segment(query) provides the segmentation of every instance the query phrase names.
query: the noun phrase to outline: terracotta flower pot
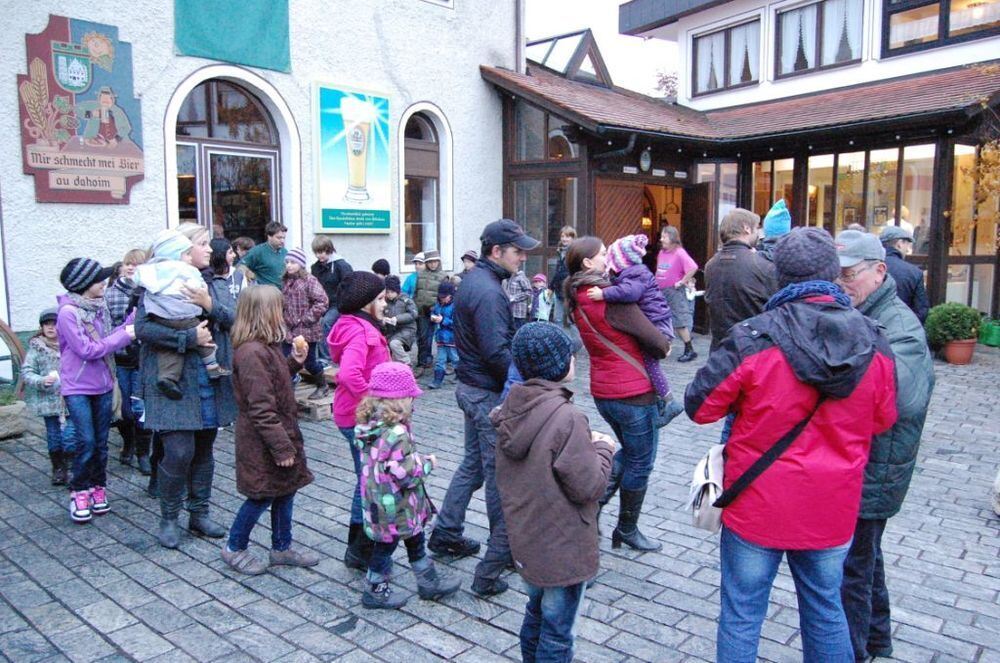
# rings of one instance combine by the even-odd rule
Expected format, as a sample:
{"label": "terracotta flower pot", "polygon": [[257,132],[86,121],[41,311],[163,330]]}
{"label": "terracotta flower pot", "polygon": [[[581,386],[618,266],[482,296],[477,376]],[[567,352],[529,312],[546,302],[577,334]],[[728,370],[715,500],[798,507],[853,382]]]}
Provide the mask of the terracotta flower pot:
{"label": "terracotta flower pot", "polygon": [[957,365],[965,365],[971,363],[977,339],[960,340],[950,341],[946,343],[943,350],[945,359],[949,363]]}

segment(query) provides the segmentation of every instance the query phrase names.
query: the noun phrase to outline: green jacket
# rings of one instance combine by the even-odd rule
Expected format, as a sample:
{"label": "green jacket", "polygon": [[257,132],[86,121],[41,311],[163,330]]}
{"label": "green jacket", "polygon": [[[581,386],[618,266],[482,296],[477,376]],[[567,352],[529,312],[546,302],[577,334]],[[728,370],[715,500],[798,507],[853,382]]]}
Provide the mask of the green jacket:
{"label": "green jacket", "polygon": [[443,281],[448,277],[443,269],[432,271],[426,269],[417,274],[417,282],[414,296],[413,298],[420,315],[427,315],[437,301],[438,288]]}
{"label": "green jacket", "polygon": [[895,359],[897,422],[891,429],[873,439],[869,460],[865,469],[861,508],[858,518],[869,519],[887,519],[898,512],[906,495],[915,466],[920,440],[935,379],[932,362],[923,327],[912,311],[896,295],[896,283],[887,272],[884,283],[858,307],[859,311],[879,323],[889,341]]}
{"label": "green jacket", "polygon": [[41,337],[35,336],[29,342],[29,347],[21,370],[24,383],[24,398],[29,412],[37,416],[58,416],[64,412],[63,398],[60,393],[60,384],[57,380],[53,385],[46,387],[44,381],[51,371],[60,371],[60,355],[58,350],[48,346]]}

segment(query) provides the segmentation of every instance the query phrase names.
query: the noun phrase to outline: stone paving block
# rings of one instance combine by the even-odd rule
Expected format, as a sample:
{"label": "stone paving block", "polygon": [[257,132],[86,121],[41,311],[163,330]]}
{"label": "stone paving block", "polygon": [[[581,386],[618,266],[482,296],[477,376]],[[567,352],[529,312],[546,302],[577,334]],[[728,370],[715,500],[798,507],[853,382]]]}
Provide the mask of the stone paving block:
{"label": "stone paving block", "polygon": [[192,607],[185,612],[191,619],[217,633],[222,634],[249,625],[251,622],[235,611],[218,601],[209,601]]}
{"label": "stone paving block", "polygon": [[130,656],[142,662],[164,653],[173,648],[171,644],[157,634],[144,624],[136,624],[106,635],[111,640]]}
{"label": "stone paving block", "polygon": [[150,659],[150,663],[193,663],[197,660],[181,650],[177,649],[173,649],[165,653]]}
{"label": "stone paving block", "polygon": [[295,647],[286,641],[274,635],[258,625],[252,625],[233,631],[223,636],[240,651],[263,661],[272,661],[294,651]]}
{"label": "stone paving block", "polygon": [[623,614],[611,624],[615,628],[652,641],[668,649],[673,649],[689,637],[690,633],[671,626],[665,625],[630,612]]}
{"label": "stone paving block", "polygon": [[510,659],[481,647],[473,647],[454,659],[457,663],[509,663]]}
{"label": "stone paving block", "polygon": [[109,599],[83,606],[77,609],[76,613],[99,631],[106,634],[131,625],[138,623],[138,619]]}
{"label": "stone paving block", "polygon": [[198,661],[209,661],[225,657],[231,659],[236,653],[236,648],[232,645],[219,637],[212,631],[202,625],[193,623],[183,627],[166,633],[164,637],[191,657]]}
{"label": "stone paving block", "polygon": [[180,579],[176,579],[155,586],[152,590],[155,594],[178,608],[183,610],[198,604],[209,600],[210,596],[197,589],[189,583]]}
{"label": "stone paving block", "polygon": [[904,624],[897,629],[894,634],[894,639],[906,641],[936,652],[953,655],[968,661],[974,660],[979,649],[977,645],[944,635],[924,631]]}
{"label": "stone paving block", "polygon": [[132,609],[132,614],[160,634],[169,633],[193,624],[195,620],[193,616],[160,599],[158,599]]}
{"label": "stone paving block", "polygon": [[28,627],[28,623],[18,614],[14,610],[7,602],[0,601],[0,634],[16,631]]}
{"label": "stone paving block", "polygon": [[479,648],[484,648],[494,654],[499,654],[518,643],[519,639],[516,635],[495,627],[476,619],[467,618],[446,626],[445,630],[464,640],[474,644]]}
{"label": "stone paving block", "polygon": [[[339,622],[328,623],[327,627],[330,631],[343,638],[357,647],[363,647],[372,651],[377,651],[392,641],[395,637],[396,630],[390,631],[374,624],[352,613]],[[411,618],[407,625],[416,623],[416,619]]]}
{"label": "stone paving block", "polygon": [[14,630],[0,635],[0,654],[11,661],[30,663],[59,653],[39,632],[29,629]]}
{"label": "stone paving block", "polygon": [[100,590],[103,594],[123,607],[127,609],[132,609],[150,602],[156,600],[156,596],[137,582],[127,577],[125,580],[103,586]]}
{"label": "stone paving block", "polygon": [[344,620],[349,613],[330,602],[308,593],[304,593],[282,602],[283,606],[307,620],[323,625]]}
{"label": "stone paving block", "polygon": [[421,646],[411,641],[405,639],[399,638],[390,643],[378,651],[378,657],[383,660],[389,663],[413,663],[416,661],[432,661],[447,660],[431,652],[426,650]]}
{"label": "stone paving block", "polygon": [[99,634],[88,627],[81,626],[76,628],[61,630],[48,636],[64,656],[75,662],[84,663],[97,660],[117,653],[114,646],[109,643]]}
{"label": "stone paving block", "polygon": [[259,599],[259,595],[248,588],[233,580],[228,578],[223,578],[225,579],[200,587],[200,589],[224,604],[233,608],[238,608]]}
{"label": "stone paving block", "polygon": [[30,580],[24,580],[19,582],[7,584],[0,588],[0,592],[5,600],[19,608],[23,608],[37,606],[50,602],[52,598],[46,590],[36,583]]}
{"label": "stone paving block", "polygon": [[415,643],[430,652],[447,659],[451,659],[472,647],[472,643],[443,632],[434,626],[434,622],[429,623],[419,623],[406,629],[399,633],[400,636]]}
{"label": "stone paving block", "polygon": [[304,618],[269,599],[263,599],[244,606],[239,609],[240,614],[276,634],[280,634],[305,622]]}
{"label": "stone paving block", "polygon": [[316,624],[307,623],[285,632],[282,637],[294,645],[311,653],[324,660],[336,658],[354,649],[354,645],[327,629]]}

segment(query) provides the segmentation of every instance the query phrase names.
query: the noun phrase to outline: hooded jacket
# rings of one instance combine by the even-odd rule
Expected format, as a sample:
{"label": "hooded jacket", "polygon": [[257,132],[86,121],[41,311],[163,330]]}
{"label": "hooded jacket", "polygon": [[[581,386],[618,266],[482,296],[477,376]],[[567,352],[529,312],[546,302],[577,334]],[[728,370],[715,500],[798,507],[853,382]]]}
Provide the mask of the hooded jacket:
{"label": "hooded jacket", "polygon": [[877,326],[854,309],[843,306],[828,296],[813,296],[786,303],[734,326],[685,391],[685,408],[692,420],[701,424],[717,421],[731,412],[737,414],[725,450],[724,488],[728,487],[787,432],[811,413],[821,395],[827,397],[792,445],[723,511],[723,524],[753,544],[776,549],[817,550],[843,545],[852,538],[859,509],[863,474],[873,436],[885,432],[896,420],[896,393],[893,360],[888,341],[878,332]]}
{"label": "hooded jacket", "polygon": [[868,462],[865,468],[860,517],[867,519],[886,519],[898,513],[907,492],[914,469],[922,432],[935,380],[932,360],[927,344],[924,330],[916,316],[896,294],[897,285],[887,273],[884,283],[858,307],[859,311],[877,322],[883,327],[894,355],[897,390],[896,403],[898,418],[892,428],[874,438]]}
{"label": "hooded jacket", "polygon": [[506,402],[490,416],[497,429],[496,478],[515,566],[527,582],[539,587],[559,587],[577,584],[593,578],[598,570],[599,554],[597,520],[598,502],[606,490],[614,450],[606,441],[592,442],[589,421],[571,402],[572,392],[559,384],[539,379],[512,386]]}
{"label": "hooded jacket", "polygon": [[90,333],[81,322],[76,310],[77,306],[68,295],[60,295],[57,299],[59,306],[57,326],[59,340],[61,369],[60,374],[60,388],[63,396],[76,395],[102,395],[114,389],[113,354],[132,342],[124,326],[113,329],[109,320],[100,315],[93,321],[94,334]]}
{"label": "hooded jacket", "polygon": [[342,314],[333,326],[327,339],[332,361],[339,365],[333,408],[333,419],[339,428],[354,428],[356,424],[356,409],[368,391],[368,383],[374,366],[390,361],[387,341],[366,314]]}

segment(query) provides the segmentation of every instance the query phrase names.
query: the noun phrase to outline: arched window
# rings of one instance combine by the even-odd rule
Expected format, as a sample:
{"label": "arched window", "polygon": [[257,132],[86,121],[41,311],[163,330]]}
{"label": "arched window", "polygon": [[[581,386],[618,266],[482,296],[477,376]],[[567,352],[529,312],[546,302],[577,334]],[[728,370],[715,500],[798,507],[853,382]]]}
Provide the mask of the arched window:
{"label": "arched window", "polygon": [[267,109],[251,92],[231,81],[213,78],[197,85],[185,99],[177,115],[176,131],[178,207],[180,221],[196,221],[210,228],[214,237],[232,238],[247,236],[259,242],[265,240],[264,227],[269,220],[280,218],[279,156],[280,152],[278,133]]}
{"label": "arched window", "polygon": [[431,250],[441,250],[440,182],[441,176],[440,142],[437,131],[432,120],[421,111],[410,116],[404,128],[404,261],[408,264],[416,253]]}

